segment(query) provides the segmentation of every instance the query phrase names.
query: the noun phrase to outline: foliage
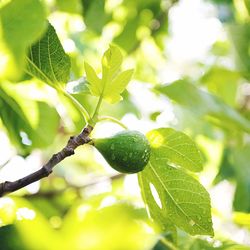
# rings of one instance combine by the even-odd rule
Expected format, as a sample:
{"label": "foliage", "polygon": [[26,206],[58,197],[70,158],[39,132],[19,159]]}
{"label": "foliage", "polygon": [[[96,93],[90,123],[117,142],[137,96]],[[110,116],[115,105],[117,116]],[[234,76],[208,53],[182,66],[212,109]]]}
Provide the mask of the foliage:
{"label": "foliage", "polygon": [[[0,199],[0,233],[1,249],[105,249],[109,250],[190,249],[250,249],[249,217],[250,207],[249,134],[250,130],[249,95],[249,1],[197,1],[206,9],[213,9],[213,18],[220,28],[220,35],[211,40],[204,58],[186,62],[174,58],[175,33],[179,26],[174,24],[174,17],[182,7],[188,14],[184,1],[145,0],[133,1],[76,0],[72,1],[6,0],[0,3],[0,138],[1,142],[0,171],[0,181],[15,180],[33,172],[64,146],[69,137],[78,133],[88,124],[94,127],[91,137],[94,141],[76,150],[75,155],[60,163],[51,176]],[[100,138],[112,136],[116,132],[127,128],[145,133],[151,148],[150,159],[144,170],[137,174],[125,175],[112,170],[91,143]],[[122,151],[117,155],[129,153],[123,149],[132,142],[123,140]],[[181,30],[187,40],[194,27],[188,27],[188,31]],[[205,21],[199,24],[206,31]]]}

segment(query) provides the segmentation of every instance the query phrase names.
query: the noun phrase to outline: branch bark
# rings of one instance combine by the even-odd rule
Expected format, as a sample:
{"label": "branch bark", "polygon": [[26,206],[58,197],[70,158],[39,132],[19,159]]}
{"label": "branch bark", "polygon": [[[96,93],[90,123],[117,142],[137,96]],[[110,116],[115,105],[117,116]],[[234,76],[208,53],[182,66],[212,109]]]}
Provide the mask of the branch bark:
{"label": "branch bark", "polygon": [[82,130],[82,131],[79,135],[73,136],[69,139],[66,146],[60,151],[52,156],[48,162],[44,165],[39,170],[13,182],[7,181],[0,183],[0,197],[4,196],[5,194],[13,192],[22,188],[43,178],[48,176],[52,173],[53,169],[57,164],[65,159],[65,158],[70,156],[74,154],[74,151],[78,146],[83,145],[91,141],[89,137],[89,135],[93,129],[93,127],[89,125]]}

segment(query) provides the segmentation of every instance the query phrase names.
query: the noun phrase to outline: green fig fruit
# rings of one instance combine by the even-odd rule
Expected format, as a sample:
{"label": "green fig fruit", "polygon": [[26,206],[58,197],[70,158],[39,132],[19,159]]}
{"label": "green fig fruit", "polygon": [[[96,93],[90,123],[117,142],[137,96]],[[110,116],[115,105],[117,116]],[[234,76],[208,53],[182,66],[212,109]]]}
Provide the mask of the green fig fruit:
{"label": "green fig fruit", "polygon": [[94,145],[103,156],[110,166],[116,170],[123,173],[136,173],[142,171],[149,161],[151,148],[149,143],[146,137],[141,133],[137,131],[127,130],[115,134],[111,137],[107,138],[95,139],[93,141]]}

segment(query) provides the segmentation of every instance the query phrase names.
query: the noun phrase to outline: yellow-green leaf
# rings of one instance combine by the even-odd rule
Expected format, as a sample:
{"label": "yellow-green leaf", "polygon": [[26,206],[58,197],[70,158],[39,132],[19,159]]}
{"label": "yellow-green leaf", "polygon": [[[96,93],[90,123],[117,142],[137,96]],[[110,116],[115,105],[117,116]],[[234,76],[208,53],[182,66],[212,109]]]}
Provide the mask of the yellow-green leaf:
{"label": "yellow-green leaf", "polygon": [[102,61],[103,78],[106,78],[106,80],[111,80],[118,71],[122,63],[122,55],[118,47],[111,45],[110,44],[110,48],[105,52],[103,56]]}
{"label": "yellow-green leaf", "polygon": [[[110,103],[114,103],[117,101],[122,100],[122,98],[120,95],[120,94],[126,87],[131,79],[133,73],[133,69],[129,69],[129,70],[124,71],[117,75],[110,85],[109,83],[105,89],[104,94],[105,97],[106,95],[106,101],[107,99]],[[112,96],[109,95],[112,93]]]}
{"label": "yellow-green leaf", "polygon": [[85,63],[86,78],[89,84],[89,88],[92,94],[92,95],[96,96],[101,97],[110,103],[114,103],[119,101],[123,98],[120,95],[125,89],[127,85],[131,79],[133,72],[134,71],[131,69],[118,73],[122,63],[122,55],[120,51],[116,46],[110,45],[110,47],[104,54],[102,60],[102,79],[99,79],[94,69],[87,63]]}
{"label": "yellow-green leaf", "polygon": [[92,94],[93,95],[97,96],[100,95],[101,91],[101,81],[98,77],[95,71],[92,66],[85,62],[84,64],[86,75],[87,81],[92,84],[90,86],[90,90]]}

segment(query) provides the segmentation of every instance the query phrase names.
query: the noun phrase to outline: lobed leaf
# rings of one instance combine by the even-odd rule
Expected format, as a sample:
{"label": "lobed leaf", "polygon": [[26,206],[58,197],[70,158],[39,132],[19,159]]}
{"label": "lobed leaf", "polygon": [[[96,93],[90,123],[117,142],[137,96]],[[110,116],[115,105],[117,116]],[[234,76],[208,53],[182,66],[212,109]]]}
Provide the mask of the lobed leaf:
{"label": "lobed leaf", "polygon": [[[122,93],[126,87],[128,83],[132,77],[133,73],[133,69],[129,69],[129,70],[124,71],[117,75],[111,83],[112,84],[107,85],[106,90],[105,88],[104,95],[105,95],[107,100],[111,103],[114,103],[119,101],[123,99],[122,98],[120,95],[120,93]],[[111,93],[113,92],[113,95],[111,96],[108,94]]]}
{"label": "lobed leaf", "polygon": [[171,223],[192,235],[200,234],[203,235],[213,235],[213,230],[212,225],[211,214],[210,199],[209,195],[205,189],[198,181],[181,170],[180,170],[158,161],[153,151],[149,163],[143,171],[138,174],[139,182],[143,198],[149,210],[149,212],[156,221],[161,225],[164,223]]}
{"label": "lobed leaf", "polygon": [[153,154],[159,161],[163,161],[165,163],[174,164],[192,171],[197,172],[202,170],[203,166],[203,160],[200,152],[193,141],[189,137],[183,133],[175,130],[171,128],[161,128],[154,130],[150,131],[147,135],[147,137],[150,142]]}
{"label": "lobed leaf", "polygon": [[89,84],[89,88],[92,95],[104,98],[108,103],[114,103],[120,101],[122,98],[120,94],[124,91],[127,85],[131,79],[133,73],[132,69],[124,71],[120,73],[119,72],[122,62],[122,55],[120,51],[116,46],[110,45],[110,47],[104,54],[102,60],[102,79],[99,78],[96,73],[92,66],[85,62],[86,77]]}
{"label": "lobed leaf", "polygon": [[93,95],[97,96],[101,95],[101,88],[102,88],[101,84],[101,79],[99,79],[95,71],[92,66],[86,62],[84,63],[86,75],[87,80],[90,84],[89,86],[90,90]]}

